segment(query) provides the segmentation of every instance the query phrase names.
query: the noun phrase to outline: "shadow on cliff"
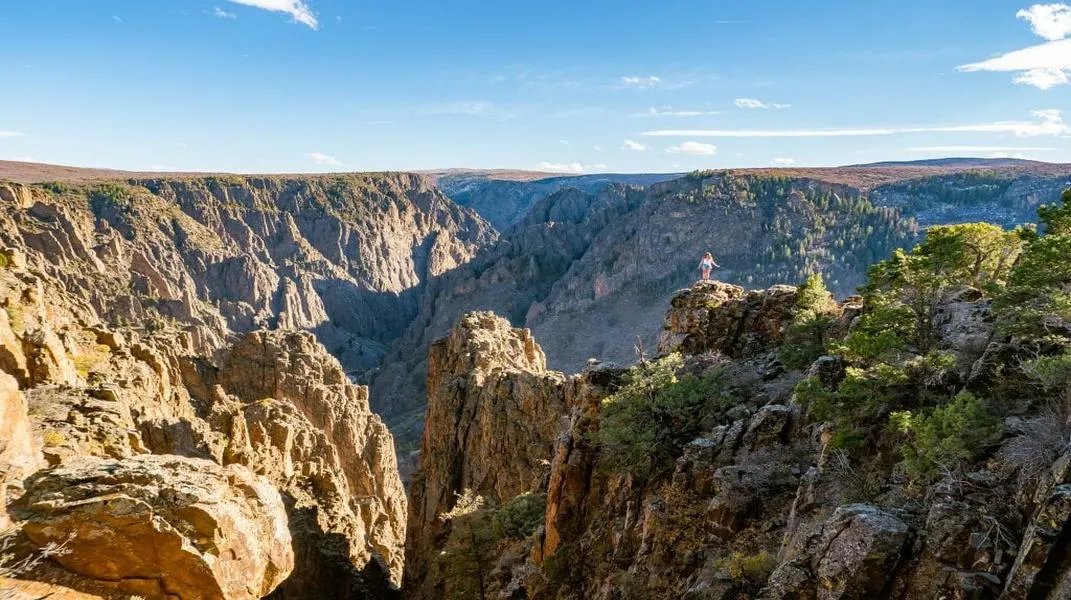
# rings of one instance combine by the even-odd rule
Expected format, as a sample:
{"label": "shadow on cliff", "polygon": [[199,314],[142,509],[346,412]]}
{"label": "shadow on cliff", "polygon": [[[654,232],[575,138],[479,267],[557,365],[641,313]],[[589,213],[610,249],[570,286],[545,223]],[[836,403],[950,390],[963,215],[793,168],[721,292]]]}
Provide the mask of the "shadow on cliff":
{"label": "shadow on cliff", "polygon": [[319,512],[317,506],[297,506],[295,498],[283,491],[282,498],[288,514],[295,558],[295,567],[292,575],[266,599],[273,600],[293,600],[311,598],[327,600],[401,600],[400,592],[389,583],[390,575],[387,570],[376,558],[359,570],[352,565],[348,539],[343,535],[325,532],[318,522]]}

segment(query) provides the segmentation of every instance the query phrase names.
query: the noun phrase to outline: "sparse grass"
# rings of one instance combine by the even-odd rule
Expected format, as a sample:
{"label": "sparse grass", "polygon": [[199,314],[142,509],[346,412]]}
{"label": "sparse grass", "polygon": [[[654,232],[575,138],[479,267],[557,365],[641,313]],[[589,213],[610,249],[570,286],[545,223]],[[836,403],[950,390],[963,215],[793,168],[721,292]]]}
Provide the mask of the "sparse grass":
{"label": "sparse grass", "polygon": [[[75,537],[73,533],[63,543],[50,542],[30,555],[20,558],[12,551],[15,543],[16,535],[15,530],[0,532],[0,577],[14,578],[30,571],[47,559],[58,556],[62,556],[70,553],[68,545]],[[4,598],[2,592],[0,592],[0,598]]]}
{"label": "sparse grass", "polygon": [[43,443],[45,447],[55,447],[62,446],[66,440],[65,436],[60,432],[53,430],[48,430],[43,435]]}
{"label": "sparse grass", "polygon": [[10,300],[8,305],[5,309],[7,313],[10,327],[15,334],[22,336],[25,332],[25,312],[21,304]]}
{"label": "sparse grass", "polygon": [[734,552],[728,557],[718,562],[718,567],[725,571],[734,582],[752,589],[756,589],[762,586],[769,578],[777,564],[776,557],[765,550],[755,554],[747,554],[743,552]]}
{"label": "sparse grass", "polygon": [[76,370],[81,377],[86,377],[109,359],[111,351],[108,346],[101,344],[97,344],[87,349],[77,356],[70,356]]}

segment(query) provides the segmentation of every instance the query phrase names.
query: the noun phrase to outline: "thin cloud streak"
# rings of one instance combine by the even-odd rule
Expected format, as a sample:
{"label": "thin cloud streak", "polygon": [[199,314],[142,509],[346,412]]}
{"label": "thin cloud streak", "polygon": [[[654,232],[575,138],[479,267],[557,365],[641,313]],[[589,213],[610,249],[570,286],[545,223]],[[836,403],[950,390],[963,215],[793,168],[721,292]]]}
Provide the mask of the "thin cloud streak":
{"label": "thin cloud streak", "polygon": [[577,174],[582,174],[594,170],[605,170],[608,166],[604,164],[595,164],[587,165],[576,162],[570,163],[554,163],[545,161],[538,164],[536,168],[540,171],[560,173]]}
{"label": "thin cloud streak", "polygon": [[956,145],[949,146],[938,146],[910,147],[905,150],[912,152],[930,153],[931,152],[941,153],[968,152],[977,152],[981,153],[990,152],[1022,152],[1045,151],[1055,151],[1059,148],[1047,147],[1024,147],[990,146]]}
{"label": "thin cloud streak", "polygon": [[656,130],[643,132],[643,136],[664,137],[710,137],[733,138],[797,138],[820,137],[853,137],[882,136],[919,133],[1004,133],[1025,137],[1048,136],[1071,136],[1071,126],[1063,121],[1061,110],[1055,109],[1033,111],[1037,121],[1009,121],[947,126],[834,129],[744,130]]}

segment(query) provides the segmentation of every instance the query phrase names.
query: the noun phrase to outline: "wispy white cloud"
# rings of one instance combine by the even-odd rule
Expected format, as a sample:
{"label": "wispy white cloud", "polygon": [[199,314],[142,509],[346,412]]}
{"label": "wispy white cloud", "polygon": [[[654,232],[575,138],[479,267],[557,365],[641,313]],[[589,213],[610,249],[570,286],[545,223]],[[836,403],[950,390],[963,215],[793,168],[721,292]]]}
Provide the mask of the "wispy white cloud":
{"label": "wispy white cloud", "polygon": [[796,163],[795,159],[791,158],[774,158],[772,162],[777,165],[782,166],[788,166],[795,165]]}
{"label": "wispy white cloud", "polygon": [[422,114],[431,115],[457,115],[506,119],[514,117],[515,112],[491,102],[483,101],[459,101],[425,106],[419,109]]}
{"label": "wispy white cloud", "polygon": [[686,141],[677,146],[673,146],[666,149],[666,153],[677,154],[684,154],[698,156],[707,156],[714,155],[717,149],[714,145],[705,143],[690,141]]}
{"label": "wispy white cloud", "polygon": [[343,164],[341,161],[334,157],[320,152],[313,152],[308,155],[311,160],[318,165],[327,166],[342,166]]}
{"label": "wispy white cloud", "polygon": [[995,153],[1004,152],[1023,152],[1054,151],[1059,149],[1051,147],[1023,147],[1001,146],[956,145],[949,145],[947,146],[934,146],[912,147],[908,147],[906,151],[924,153],[984,153],[991,152]]}
{"label": "wispy white cloud", "polygon": [[737,130],[697,129],[681,130],[656,130],[643,132],[644,136],[665,137],[712,137],[735,138],[780,138],[881,136],[917,133],[985,133],[1010,134],[1022,137],[1056,136],[1065,137],[1071,136],[1071,124],[1065,123],[1060,109],[1033,111],[1034,121],[1007,121],[945,126],[832,129]]}
{"label": "wispy white cloud", "polygon": [[24,136],[24,133],[17,131],[4,130],[0,130],[0,138],[9,138],[20,137]]}
{"label": "wispy white cloud", "polygon": [[750,109],[777,109],[790,108],[791,104],[771,103],[767,103],[755,98],[739,98],[734,101],[736,107]]}
{"label": "wispy white cloud", "polygon": [[119,16],[113,14],[112,18],[115,22],[120,23],[125,23],[124,19]]}
{"label": "wispy white cloud", "polygon": [[315,14],[309,6],[302,0],[229,0],[230,2],[263,9],[276,12],[282,12],[290,15],[294,22],[303,24],[313,29],[318,29],[319,24]]}
{"label": "wispy white cloud", "polygon": [[1018,84],[1029,85],[1044,90],[1071,83],[1071,38],[1071,5],[1060,4],[1036,4],[1027,9],[1018,11],[1017,17],[1030,22],[1033,32],[1048,42],[1001,54],[986,60],[959,66],[957,70],[963,72],[1016,72],[1013,81]]}
{"label": "wispy white cloud", "polygon": [[536,168],[541,171],[561,173],[580,174],[591,171],[604,170],[608,166],[604,164],[592,164],[586,165],[578,162],[566,163],[544,162],[539,163]]}
{"label": "wispy white cloud", "polygon": [[598,145],[594,145],[593,148],[596,151],[601,151],[603,150],[602,146]]}
{"label": "wispy white cloud", "polygon": [[664,106],[660,108],[651,107],[647,112],[641,114],[640,116],[657,117],[685,117],[704,116],[721,114],[721,111],[701,110],[676,110],[669,106]]}
{"label": "wispy white cloud", "polygon": [[219,7],[214,7],[212,15],[219,18],[230,19],[236,19],[237,15],[233,13],[225,11]]}
{"label": "wispy white cloud", "polygon": [[640,152],[645,151],[649,148],[646,145],[635,141],[626,139],[623,143],[623,149]]}
{"label": "wispy white cloud", "polygon": [[656,76],[625,76],[621,78],[621,82],[624,86],[641,89],[651,88],[657,85],[661,82],[661,78]]}

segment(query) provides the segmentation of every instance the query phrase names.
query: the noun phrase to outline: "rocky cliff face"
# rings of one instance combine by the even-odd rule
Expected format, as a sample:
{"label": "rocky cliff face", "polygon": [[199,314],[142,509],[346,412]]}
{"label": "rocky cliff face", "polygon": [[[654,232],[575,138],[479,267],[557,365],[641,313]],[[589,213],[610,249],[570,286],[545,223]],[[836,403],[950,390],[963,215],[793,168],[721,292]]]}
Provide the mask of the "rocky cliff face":
{"label": "rocky cliff face", "polygon": [[[2,559],[6,565],[59,545],[63,552],[19,570],[18,576],[109,598],[134,594],[149,598],[390,598],[401,577],[406,506],[390,433],[369,408],[367,389],[353,384],[342,365],[318,340],[346,339],[332,349],[354,368],[365,364],[348,350],[381,346],[395,324],[372,316],[383,296],[396,315],[405,313],[405,297],[428,278],[467,259],[474,247],[442,226],[469,219],[477,238],[488,230],[415,177],[372,177],[359,186],[354,180],[148,181],[87,189],[3,187],[0,237],[7,246],[0,254],[0,419],[5,434],[0,459],[5,512],[15,529]],[[1,583],[4,593],[24,584]],[[235,335],[265,325],[274,329]]]}
{"label": "rocky cliff face", "polygon": [[451,510],[462,491],[472,490],[502,503],[524,492],[545,487],[553,441],[566,407],[565,378],[559,373],[547,371],[545,355],[526,330],[512,328],[507,321],[490,313],[471,313],[460,320],[448,337],[433,344],[429,359],[428,383],[429,397],[427,426],[423,438],[420,473],[410,485],[409,536],[406,542],[406,586],[408,598],[436,598],[443,593],[437,558],[447,526],[440,516]]}
{"label": "rocky cliff face", "polygon": [[[483,172],[462,172],[437,173],[435,181],[445,194],[459,204],[474,210],[486,219],[499,231],[505,231],[526,219],[531,208],[541,203],[543,199],[565,189],[580,190],[594,196],[610,185],[645,186],[677,178],[680,174],[607,174],[572,176],[509,179],[507,175]],[[522,172],[516,175],[530,175]]]}
{"label": "rocky cliff face", "polygon": [[[1071,580],[1064,542],[1071,525],[1067,499],[1069,456],[1065,444],[1034,482],[1025,484],[1002,469],[999,457],[913,484],[895,466],[891,434],[876,435],[869,450],[848,455],[830,430],[792,390],[804,376],[833,387],[846,376],[839,357],[823,357],[802,372],[785,368],[778,359],[800,296],[788,285],[755,291],[713,281],[680,292],[665,317],[665,350],[683,353],[675,377],[714,396],[705,401],[704,429],[661,468],[623,474],[608,468],[601,442],[600,428],[617,426],[606,418],[612,404],[628,401],[615,393],[635,384],[637,373],[596,367],[577,378],[539,377],[540,386],[502,384],[544,372],[526,360],[527,336],[488,316],[471,316],[435,348],[436,377],[430,393],[424,466],[414,479],[410,526],[426,534],[407,548],[424,556],[439,554],[438,571],[425,560],[406,576],[407,591],[417,598],[447,598],[466,581],[478,582],[479,597],[635,599],[826,598],[1063,598]],[[995,347],[988,299],[956,289],[939,300],[938,345],[964,361],[985,361],[975,342],[983,336]],[[457,444],[472,434],[532,421],[528,411],[519,419],[501,419],[502,411],[473,411],[471,401],[506,407],[563,389],[563,401],[540,405],[558,408],[558,432],[551,433],[549,415],[527,440],[533,450],[522,458],[508,448]],[[546,500],[528,528],[510,528],[518,519],[508,495],[529,492]],[[848,332],[863,308],[855,298],[829,314],[832,330]],[[470,505],[466,520],[449,512],[451,495],[467,489],[488,500]],[[476,372],[500,375],[460,377],[438,365],[480,365]],[[534,470],[530,479],[510,477],[520,466],[529,471],[532,457],[549,461],[548,470]],[[461,547],[449,527],[463,527],[480,542]],[[504,490],[481,484],[502,478],[517,483]],[[499,341],[475,345],[457,343],[472,337]],[[488,534],[479,525],[495,523]]]}
{"label": "rocky cliff face", "polygon": [[29,251],[30,266],[57,279],[66,293],[93,307],[109,323],[149,324],[174,321],[196,333],[192,340],[203,353],[219,347],[225,336],[264,327],[312,330],[350,372],[359,373],[376,365],[387,344],[400,334],[415,313],[424,282],[467,261],[496,234],[478,216],[455,205],[422,178],[401,173],[287,179],[223,177],[197,179],[135,180],[69,188],[60,184],[33,186],[3,184],[0,244]]}

